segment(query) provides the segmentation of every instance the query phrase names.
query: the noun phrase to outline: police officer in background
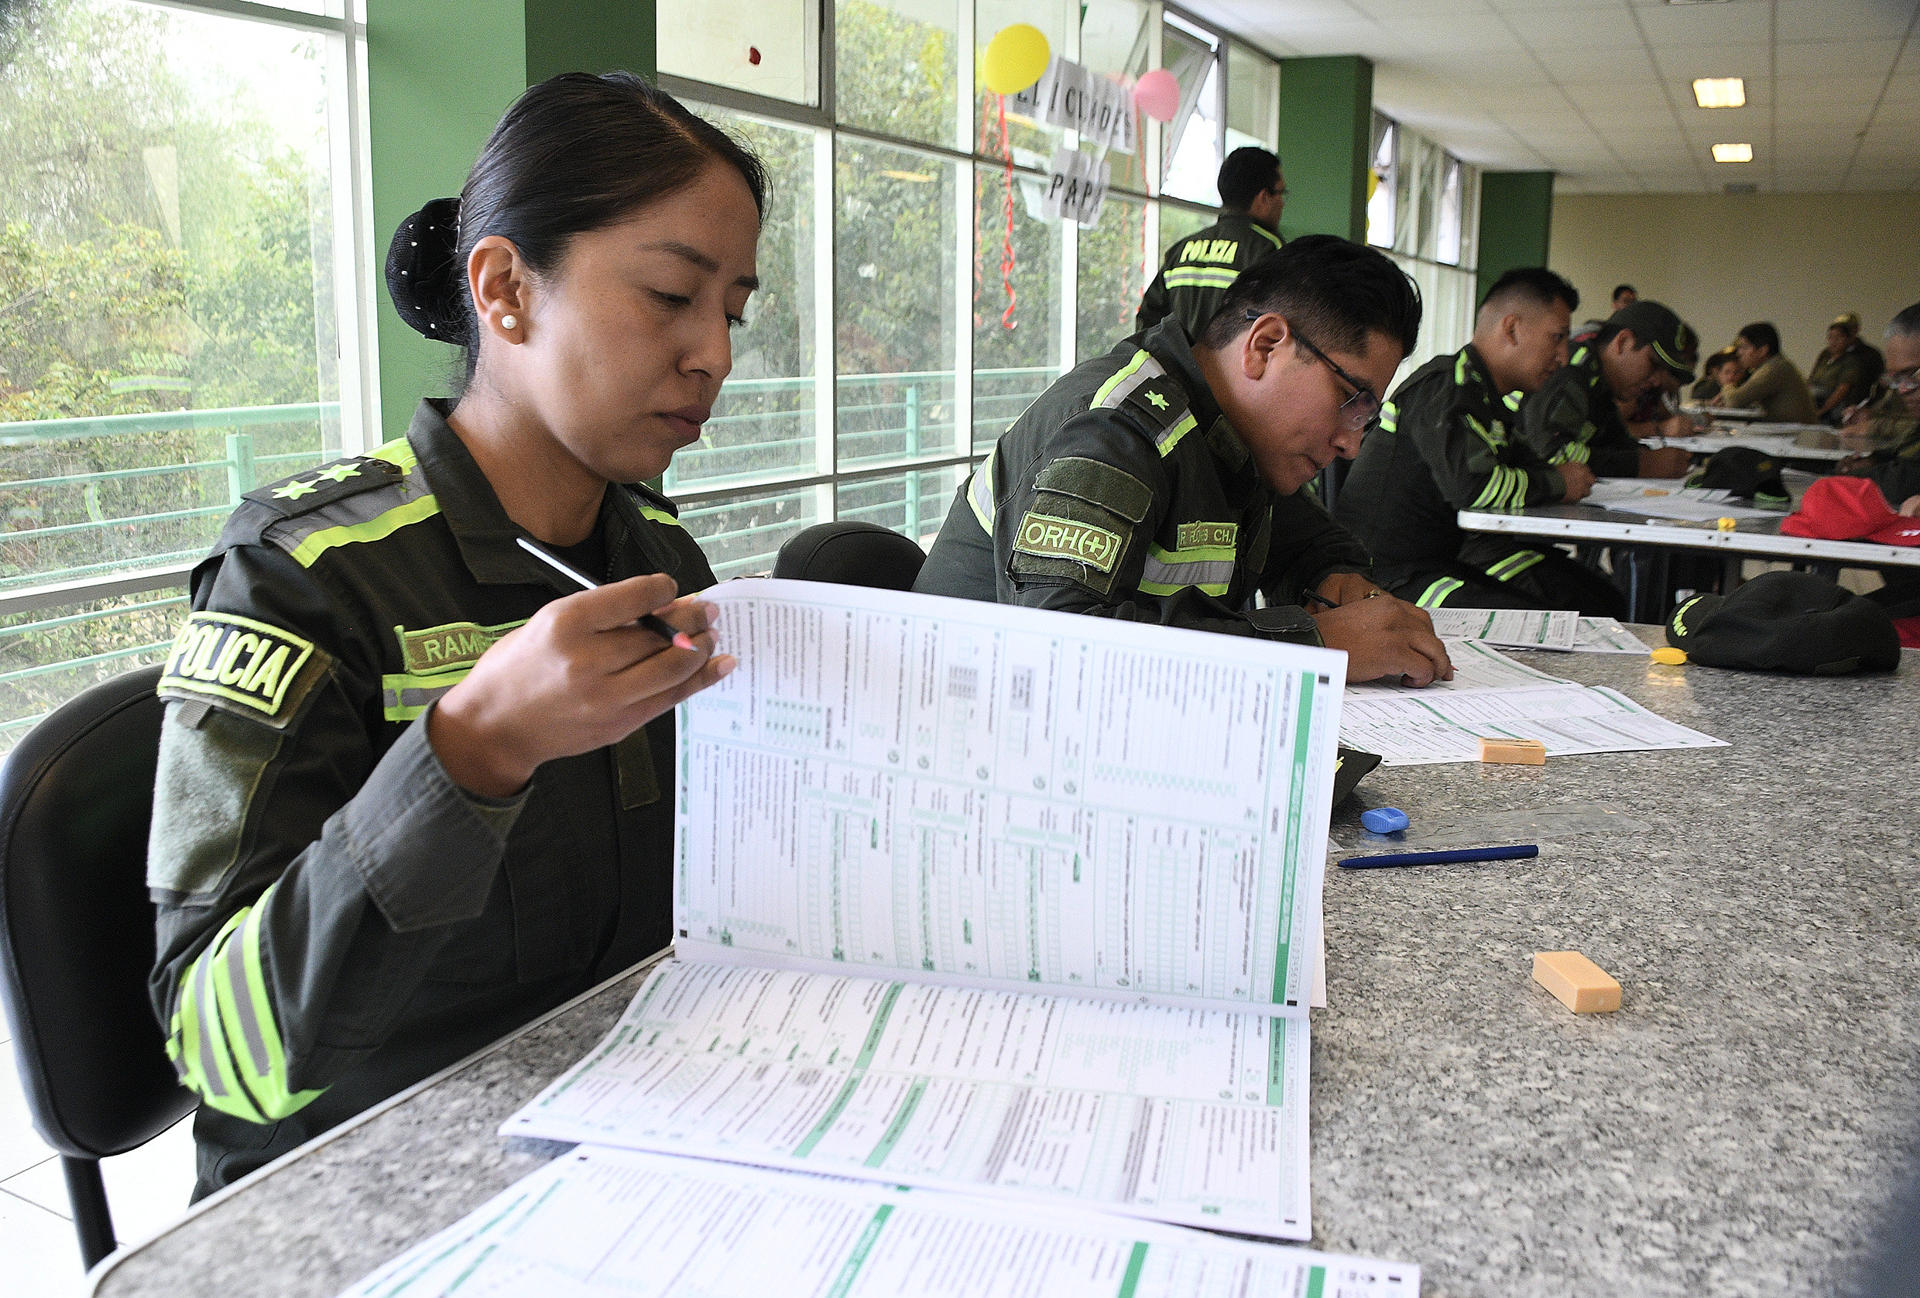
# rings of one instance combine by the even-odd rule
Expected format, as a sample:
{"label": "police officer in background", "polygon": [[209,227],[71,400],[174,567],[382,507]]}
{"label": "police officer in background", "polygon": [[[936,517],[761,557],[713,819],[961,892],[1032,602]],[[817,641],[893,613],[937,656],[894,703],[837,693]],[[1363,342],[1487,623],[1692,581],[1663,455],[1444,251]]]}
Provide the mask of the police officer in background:
{"label": "police officer in background", "polygon": [[1618,403],[1635,403],[1644,395],[1691,381],[1698,353],[1697,334],[1672,311],[1657,301],[1642,298],[1613,313],[1591,340],[1577,345],[1568,364],[1525,400],[1520,411],[1522,435],[1534,452],[1554,465],[1570,462],[1585,464],[1598,476],[1679,477],[1689,469],[1689,452],[1677,447],[1643,448],[1628,431]]}
{"label": "police officer in background", "polygon": [[1586,465],[1572,461],[1550,466],[1517,436],[1517,418],[1505,395],[1535,392],[1566,362],[1576,289],[1546,267],[1510,270],[1494,283],[1477,311],[1473,340],[1456,353],[1435,357],[1408,378],[1384,407],[1379,427],[1368,434],[1337,501],[1337,518],[1359,536],[1374,556],[1376,576],[1387,590],[1420,606],[1574,609],[1597,616],[1625,616],[1624,602],[1609,582],[1547,545],[1535,549],[1502,534],[1466,535],[1455,520],[1459,510],[1508,510],[1585,498],[1595,478]]}
{"label": "police officer in background", "polygon": [[1380,409],[1379,395],[1416,339],[1421,304],[1410,280],[1381,253],[1324,234],[1297,239],[1241,276],[1196,342],[1172,317],[1067,374],[1031,405],[963,485],[914,587],[918,591],[1332,647],[1348,652],[1350,681],[1397,675],[1416,685],[1452,677],[1451,665],[1426,613],[1385,593],[1369,577],[1366,549],[1300,489],[1336,456],[1351,457]]}
{"label": "police officer in background", "polygon": [[1145,292],[1136,317],[1136,332],[1144,331],[1170,315],[1180,319],[1190,339],[1197,338],[1219,308],[1227,290],[1246,268],[1284,245],[1278,230],[1287,192],[1279,158],[1268,150],[1249,146],[1234,150],[1224,161],[1216,182],[1223,206],[1220,220],[1169,248],[1160,271]]}

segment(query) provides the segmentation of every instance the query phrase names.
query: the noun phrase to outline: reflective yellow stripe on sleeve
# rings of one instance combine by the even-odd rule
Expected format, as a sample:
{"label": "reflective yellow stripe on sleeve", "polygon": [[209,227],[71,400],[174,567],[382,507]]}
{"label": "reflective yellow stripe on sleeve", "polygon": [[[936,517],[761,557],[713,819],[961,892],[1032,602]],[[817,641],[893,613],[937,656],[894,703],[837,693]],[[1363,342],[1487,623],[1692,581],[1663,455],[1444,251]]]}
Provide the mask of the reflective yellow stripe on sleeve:
{"label": "reflective yellow stripe on sleeve", "polygon": [[1149,548],[1138,589],[1143,593],[1156,596],[1169,596],[1182,589],[1193,588],[1214,596],[1224,596],[1229,590],[1237,557],[1236,548],[1228,546],[1197,546],[1184,549],[1168,549],[1152,543]]}
{"label": "reflective yellow stripe on sleeve", "polygon": [[267,993],[260,944],[260,927],[273,887],[253,905],[235,914],[182,976],[182,990],[167,1048],[184,1085],[198,1093],[208,1106],[252,1122],[273,1122],[299,1110],[322,1093],[318,1090],[294,1091],[289,1088],[284,1047]]}
{"label": "reflective yellow stripe on sleeve", "polygon": [[1533,566],[1544,560],[1545,554],[1531,550],[1522,550],[1511,554],[1486,568],[1489,575],[1502,582],[1508,582]]}

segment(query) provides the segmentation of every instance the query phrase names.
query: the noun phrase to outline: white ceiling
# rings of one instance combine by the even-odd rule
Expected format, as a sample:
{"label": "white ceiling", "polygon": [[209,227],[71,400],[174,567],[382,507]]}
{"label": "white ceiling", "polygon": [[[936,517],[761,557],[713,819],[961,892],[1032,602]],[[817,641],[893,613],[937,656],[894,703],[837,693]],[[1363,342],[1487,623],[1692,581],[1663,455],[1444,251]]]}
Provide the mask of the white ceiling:
{"label": "white ceiling", "polygon": [[[1279,56],[1359,54],[1374,62],[1374,103],[1381,111],[1424,132],[1467,161],[1495,170],[1553,170],[1558,192],[1720,193],[1726,184],[1752,184],[1761,192],[1920,192],[1920,0],[1725,0],[1698,4],[1660,0],[1183,0],[1181,6]],[[1694,102],[1690,81],[1701,76],[1743,76],[1748,103],[1740,109],[1702,110]],[[1715,164],[1711,144],[1745,141],[1754,147],[1751,164]]]}

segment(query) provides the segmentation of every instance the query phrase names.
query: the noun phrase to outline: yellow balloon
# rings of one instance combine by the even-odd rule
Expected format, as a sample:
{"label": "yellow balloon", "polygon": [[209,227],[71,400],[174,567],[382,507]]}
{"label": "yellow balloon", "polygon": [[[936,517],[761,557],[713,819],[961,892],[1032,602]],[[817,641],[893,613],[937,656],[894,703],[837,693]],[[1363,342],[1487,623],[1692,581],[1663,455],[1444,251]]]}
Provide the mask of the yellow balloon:
{"label": "yellow balloon", "polygon": [[1033,86],[1045,72],[1050,56],[1050,48],[1046,36],[1034,26],[1022,23],[1008,26],[994,36],[986,49],[982,67],[983,80],[989,90],[1002,95],[1014,94]]}

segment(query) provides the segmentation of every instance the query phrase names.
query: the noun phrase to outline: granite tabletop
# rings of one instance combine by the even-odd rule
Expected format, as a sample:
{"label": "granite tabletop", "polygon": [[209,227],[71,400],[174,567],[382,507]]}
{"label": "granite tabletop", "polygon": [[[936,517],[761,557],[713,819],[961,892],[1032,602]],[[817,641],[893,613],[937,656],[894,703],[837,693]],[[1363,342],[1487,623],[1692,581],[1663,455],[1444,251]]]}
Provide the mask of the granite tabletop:
{"label": "granite tabletop", "polygon": [[[1328,873],[1325,903],[1329,1007],[1312,1016],[1313,1246],[1419,1262],[1427,1295],[1765,1295],[1836,1292],[1857,1261],[1920,1134],[1919,872],[1911,807],[1920,772],[1909,733],[1920,710],[1920,660],[1908,655],[1898,674],[1815,680],[1658,665],[1633,656],[1520,654],[1557,675],[1614,687],[1669,718],[1731,742],[1730,748],[1556,758],[1542,768],[1453,765],[1379,769],[1333,817],[1333,838],[1343,849],[1362,845],[1361,808],[1398,805],[1426,844],[1538,841],[1539,859]],[[119,1251],[95,1270],[95,1293],[331,1295],[540,1165],[555,1148],[500,1140],[498,1125],[600,1037],[633,993],[636,973],[214,1198],[158,1237]],[[1574,1016],[1530,979],[1533,952],[1579,949],[1623,984],[1618,1013]]]}

